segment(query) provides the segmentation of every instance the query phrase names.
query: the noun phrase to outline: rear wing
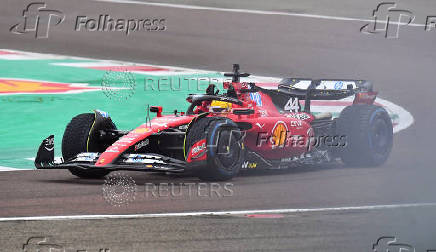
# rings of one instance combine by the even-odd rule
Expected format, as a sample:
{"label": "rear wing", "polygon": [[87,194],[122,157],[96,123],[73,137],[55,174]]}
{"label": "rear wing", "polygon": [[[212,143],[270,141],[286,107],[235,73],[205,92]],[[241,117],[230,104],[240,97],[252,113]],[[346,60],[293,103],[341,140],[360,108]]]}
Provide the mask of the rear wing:
{"label": "rear wing", "polygon": [[[270,90],[262,89],[262,92],[269,93],[273,92],[275,97],[286,102],[291,97],[296,97],[300,100],[305,100],[304,111],[310,113],[310,100],[340,100],[354,95],[355,97],[353,102],[354,104],[359,103],[372,104],[377,96],[377,92],[374,92],[372,84],[368,81],[362,80],[350,80],[344,79],[340,80],[330,79],[317,80],[297,78],[285,78],[278,84],[278,90]],[[280,99],[281,96],[284,99]]]}

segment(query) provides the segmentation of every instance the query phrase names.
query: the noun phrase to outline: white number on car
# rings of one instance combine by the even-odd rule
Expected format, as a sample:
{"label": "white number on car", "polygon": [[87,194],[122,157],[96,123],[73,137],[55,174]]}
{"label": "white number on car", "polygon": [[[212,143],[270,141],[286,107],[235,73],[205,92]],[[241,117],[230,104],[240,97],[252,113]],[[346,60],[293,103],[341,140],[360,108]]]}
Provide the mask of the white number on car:
{"label": "white number on car", "polygon": [[299,100],[297,97],[291,97],[288,101],[284,107],[284,110],[287,111],[294,112],[298,112],[300,111],[300,107]]}

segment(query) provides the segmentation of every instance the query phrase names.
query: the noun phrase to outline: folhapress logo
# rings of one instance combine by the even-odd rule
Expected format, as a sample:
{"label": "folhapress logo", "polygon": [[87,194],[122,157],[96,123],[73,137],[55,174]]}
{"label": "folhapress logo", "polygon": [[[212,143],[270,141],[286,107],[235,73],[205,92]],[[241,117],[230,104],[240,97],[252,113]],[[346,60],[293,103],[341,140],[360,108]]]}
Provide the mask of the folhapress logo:
{"label": "folhapress logo", "polygon": [[61,12],[57,10],[47,9],[46,4],[41,2],[36,3],[30,3],[23,11],[22,15],[24,19],[23,21],[15,25],[10,28],[10,32],[17,34],[34,33],[36,38],[48,38],[50,27],[58,25],[64,21],[65,15]]}
{"label": "folhapress logo", "polygon": [[[61,245],[60,244],[48,242],[49,238],[52,238],[50,237],[32,237],[27,240],[27,241],[22,247],[22,251],[25,252],[65,252],[69,251],[82,252],[88,252],[88,250],[86,249],[68,249]],[[110,249],[105,248],[101,248],[96,250],[94,249],[91,251],[106,252],[110,252]]]}
{"label": "folhapress logo", "polygon": [[398,9],[396,3],[392,2],[384,2],[379,4],[375,10],[373,10],[373,22],[365,25],[360,29],[361,32],[367,34],[384,34],[385,38],[394,39],[399,37],[399,31],[401,26],[424,26],[425,31],[436,31],[436,15],[431,15],[427,16],[425,25],[418,24],[412,23],[415,19],[415,15],[411,11],[402,9]]}
{"label": "folhapress logo", "polygon": [[371,34],[384,33],[386,38],[398,38],[399,34],[400,26],[406,26],[412,23],[415,17],[411,11],[396,8],[396,4],[392,2],[388,2],[386,3],[380,3],[377,7],[373,12],[373,16],[374,20],[373,25],[367,24],[361,28],[361,33]]}
{"label": "folhapress logo", "polygon": [[415,252],[415,248],[412,246],[408,244],[402,243],[398,243],[396,237],[391,237],[385,236],[387,237],[380,237],[374,245],[373,243],[373,251],[376,252]]}
{"label": "folhapress logo", "polygon": [[[126,19],[122,18],[112,18],[112,16],[108,14],[102,14],[97,17],[91,18],[85,15],[78,15],[75,19],[75,26],[71,27],[72,31],[79,32],[122,32],[127,36],[135,32],[143,31],[144,32],[156,32],[165,31],[167,28],[165,18],[155,17],[130,18]],[[10,27],[10,32],[17,34],[22,34],[33,33],[36,38],[48,38],[49,34],[50,28],[61,24],[66,18],[65,14],[58,10],[48,9],[46,4],[42,2],[29,3],[22,13],[23,21]]]}

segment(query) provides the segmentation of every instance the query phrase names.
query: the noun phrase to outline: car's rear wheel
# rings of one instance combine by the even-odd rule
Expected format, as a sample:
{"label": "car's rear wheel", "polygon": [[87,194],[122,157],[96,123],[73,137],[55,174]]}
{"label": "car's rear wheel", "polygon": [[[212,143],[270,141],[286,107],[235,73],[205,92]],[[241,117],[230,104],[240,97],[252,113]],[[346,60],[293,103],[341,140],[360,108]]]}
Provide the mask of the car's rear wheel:
{"label": "car's rear wheel", "polygon": [[[93,129],[96,115],[93,113],[83,113],[85,114],[80,114],[73,118],[68,124],[65,130],[62,141],[62,153],[63,157],[66,161],[83,152],[102,152],[108,147],[107,144],[101,143],[91,139],[90,132],[96,132],[102,129]],[[85,170],[78,168],[69,168],[69,170],[72,174],[81,178],[101,178],[108,174],[111,171],[103,170]],[[105,129],[116,129],[115,125],[112,122],[104,124]]]}
{"label": "car's rear wheel", "polygon": [[344,109],[337,120],[336,126],[337,134],[345,135],[346,139],[346,146],[340,149],[338,153],[341,159],[346,165],[353,166],[364,166],[368,167],[382,165],[387,159],[391,151],[393,143],[393,128],[391,119],[386,110],[382,107],[373,105],[361,104],[355,104]]}
{"label": "car's rear wheel", "polygon": [[199,169],[197,175],[201,180],[212,181],[221,181],[228,180],[234,177],[238,174],[244,160],[244,150],[242,140],[242,133],[234,122],[225,118],[210,118],[206,117],[195,121],[187,133],[185,144],[185,153],[187,158],[195,144],[205,140],[206,146],[206,159],[204,163],[205,165]]}

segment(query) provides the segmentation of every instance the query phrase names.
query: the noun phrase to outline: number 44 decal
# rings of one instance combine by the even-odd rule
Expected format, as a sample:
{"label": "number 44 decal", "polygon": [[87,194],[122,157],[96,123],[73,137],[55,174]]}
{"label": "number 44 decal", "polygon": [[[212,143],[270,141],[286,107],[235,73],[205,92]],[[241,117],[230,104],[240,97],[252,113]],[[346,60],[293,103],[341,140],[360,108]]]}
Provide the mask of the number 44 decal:
{"label": "number 44 decal", "polygon": [[294,113],[302,111],[301,110],[300,103],[299,104],[299,99],[296,97],[291,97],[287,102],[285,106],[284,105],[284,109],[285,111],[296,112]]}

